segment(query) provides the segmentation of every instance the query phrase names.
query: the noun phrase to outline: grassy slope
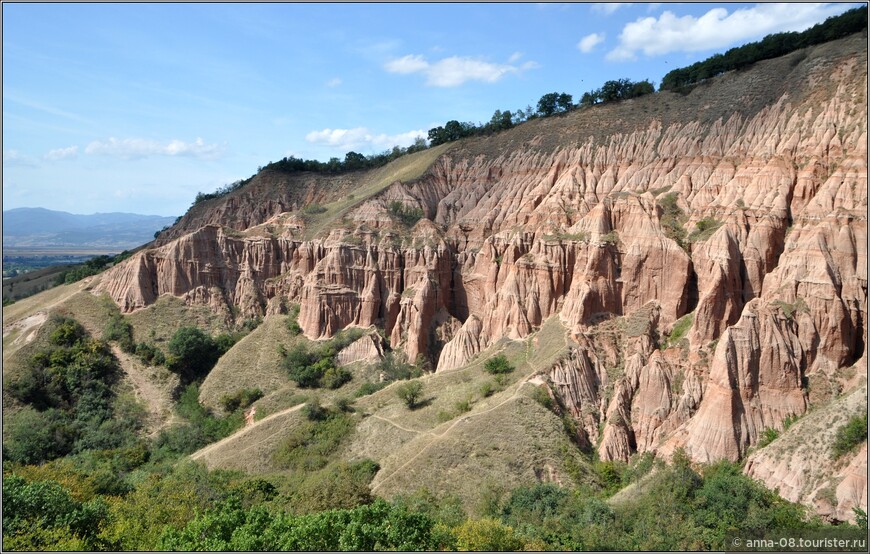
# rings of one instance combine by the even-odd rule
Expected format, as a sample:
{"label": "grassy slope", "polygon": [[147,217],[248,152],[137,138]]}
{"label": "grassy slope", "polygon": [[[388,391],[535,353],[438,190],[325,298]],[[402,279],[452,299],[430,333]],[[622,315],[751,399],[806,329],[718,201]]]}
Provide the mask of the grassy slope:
{"label": "grassy slope", "polygon": [[[458,494],[469,509],[475,509],[484,491],[481,486],[467,487],[467,483],[490,481],[496,486],[512,487],[552,479],[567,485],[571,482],[566,464],[566,455],[579,468],[585,464],[564,433],[560,419],[528,396],[535,385],[526,382],[535,374],[548,369],[567,349],[565,330],[556,318],[552,318],[534,335],[523,341],[502,340],[462,369],[423,376],[424,394],[419,408],[410,411],[395,394],[398,383],[356,401],[355,408],[359,425],[338,456],[350,460],[366,457],[376,460],[382,468],[373,483],[374,493],[388,497],[425,487],[433,492]],[[279,444],[303,419],[296,406],[272,406],[273,414],[219,443],[205,448],[192,456],[212,467],[240,469],[255,473],[271,473],[278,470],[270,464],[272,454]],[[516,368],[508,377],[503,389],[488,397],[482,395],[480,387],[494,378],[483,370],[483,361],[498,353],[504,354]],[[337,391],[317,391],[326,404],[339,395],[347,395],[359,385],[357,374],[354,380]],[[286,402],[295,386],[289,385],[259,401],[258,407],[283,394]],[[457,408],[464,401],[468,401],[469,411]],[[263,337],[271,332],[264,328]],[[268,379],[267,372],[259,376]]]}
{"label": "grassy slope", "polygon": [[280,366],[282,357],[279,352],[279,345],[291,346],[299,337],[292,337],[287,328],[287,316],[273,316],[268,318],[256,329],[236,343],[218,362],[209,374],[200,389],[200,401],[206,406],[212,408],[218,407],[221,396],[243,388],[259,388],[267,395],[285,387],[292,386],[292,382]]}
{"label": "grassy slope", "polygon": [[408,182],[420,178],[438,157],[445,153],[451,148],[452,144],[444,144],[419,152],[401,157],[381,168],[366,172],[352,195],[347,195],[333,202],[323,205],[326,211],[319,214],[306,216],[305,238],[310,239],[322,233],[333,224],[338,221],[352,208],[360,204],[386,188],[397,180]]}

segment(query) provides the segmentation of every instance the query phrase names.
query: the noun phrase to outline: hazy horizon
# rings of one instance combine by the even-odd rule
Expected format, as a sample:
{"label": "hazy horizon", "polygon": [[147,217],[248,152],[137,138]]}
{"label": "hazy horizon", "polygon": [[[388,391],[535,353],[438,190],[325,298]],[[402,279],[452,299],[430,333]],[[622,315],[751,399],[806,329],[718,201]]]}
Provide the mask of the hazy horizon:
{"label": "hazy horizon", "polygon": [[196,195],[252,175],[258,167],[289,155],[322,161],[353,151],[368,155],[405,145],[449,120],[486,122],[494,111],[533,107],[544,93],[567,92],[579,101],[582,94],[618,77],[659,82],[666,72],[773,32],[802,30],[857,5],[853,3],[789,4],[610,4],[3,4],[4,209],[32,206],[73,213],[123,212],[174,215],[185,213]]}

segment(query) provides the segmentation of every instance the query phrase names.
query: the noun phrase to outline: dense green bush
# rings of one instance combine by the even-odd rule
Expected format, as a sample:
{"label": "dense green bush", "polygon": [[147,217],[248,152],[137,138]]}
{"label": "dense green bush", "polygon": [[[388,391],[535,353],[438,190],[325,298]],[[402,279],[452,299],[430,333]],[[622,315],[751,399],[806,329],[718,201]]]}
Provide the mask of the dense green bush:
{"label": "dense green bush", "polygon": [[131,324],[123,318],[122,314],[113,314],[105,325],[102,337],[104,341],[116,341],[124,352],[131,353],[135,352],[135,344],[133,338],[133,328]]}
{"label": "dense green bush", "polygon": [[848,422],[837,430],[834,443],[832,449],[833,457],[837,459],[852,451],[854,448],[867,440],[867,434],[868,418],[866,412],[864,414],[850,418]]}
{"label": "dense green bush", "polygon": [[303,388],[313,388],[324,387],[332,389],[337,389],[352,379],[351,372],[337,365],[336,356],[339,351],[360,338],[364,332],[359,329],[350,329],[339,333],[332,339],[319,346],[316,350],[310,351],[305,344],[298,344],[289,350],[284,351],[282,365],[287,372],[290,378]]}
{"label": "dense green bush", "polygon": [[96,538],[101,525],[107,518],[108,510],[105,500],[99,498],[86,502],[78,502],[71,497],[70,492],[53,481],[29,482],[19,476],[11,475],[3,478],[3,527],[4,549],[17,550],[51,550],[59,543],[81,550],[93,550],[105,546]]}
{"label": "dense green bush", "polygon": [[263,397],[263,391],[258,388],[244,388],[236,391],[235,393],[223,395],[220,400],[221,405],[226,413],[231,413],[239,409],[244,410],[246,409],[257,400]]}
{"label": "dense green bush", "polygon": [[413,409],[417,406],[423,391],[423,383],[419,379],[405,383],[403,383],[396,388],[396,394],[406,405],[409,409]]}
{"label": "dense green bush", "polygon": [[491,374],[504,374],[512,372],[515,368],[512,366],[504,355],[499,354],[487,360],[484,365],[486,371]]}
{"label": "dense green bush", "polygon": [[203,550],[284,551],[330,551],[433,550],[438,546],[432,535],[432,521],[423,514],[408,512],[379,499],[372,503],[347,510],[335,510],[296,516],[259,507],[244,511],[236,500],[230,499],[221,506],[197,517],[181,530],[167,528],[161,537],[158,549],[188,551]]}
{"label": "dense green bush", "polygon": [[7,378],[4,385],[14,399],[29,407],[7,418],[8,440],[4,445],[4,458],[21,463],[38,463],[74,452],[94,448],[116,448],[133,440],[139,423],[116,419],[114,386],[120,377],[120,368],[105,343],[89,337],[81,325],[69,318],[53,317],[48,324],[49,344],[35,352],[21,372]]}
{"label": "dense green bush", "polygon": [[143,363],[151,365],[164,365],[166,362],[166,358],[162,350],[152,344],[141,342],[136,344],[134,352],[135,354]]}
{"label": "dense green bush", "polygon": [[190,383],[206,375],[218,360],[218,349],[212,337],[195,327],[187,326],[178,329],[171,338],[168,344],[168,350],[170,355],[169,368],[180,374],[183,382]]}

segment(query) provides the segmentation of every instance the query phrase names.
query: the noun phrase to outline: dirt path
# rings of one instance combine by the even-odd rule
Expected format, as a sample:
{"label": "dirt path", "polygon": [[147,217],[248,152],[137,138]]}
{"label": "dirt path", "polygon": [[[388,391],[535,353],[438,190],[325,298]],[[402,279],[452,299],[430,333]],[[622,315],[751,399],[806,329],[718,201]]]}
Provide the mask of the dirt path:
{"label": "dirt path", "polygon": [[376,414],[371,414],[370,417],[381,420],[390,424],[399,429],[409,432],[419,434],[428,434],[435,437],[440,436],[429,430],[419,430],[407,428],[389,419]]}
{"label": "dirt path", "polygon": [[[305,404],[299,404],[270,415],[256,422],[252,425],[244,427],[239,431],[227,437],[209,445],[190,455],[191,459],[196,460],[201,459],[210,452],[238,438],[255,430],[260,426],[273,419],[301,409]],[[248,446],[243,451],[260,443],[259,442]]]}
{"label": "dirt path", "polygon": [[423,446],[417,453],[371,488],[373,493],[390,479],[401,471],[412,462],[420,456],[439,440],[446,437],[456,426],[466,423],[471,419],[491,412],[514,400],[519,396],[519,392],[524,384],[532,380],[533,376],[529,378],[519,381],[513,394],[509,397],[491,408],[459,418],[443,432],[439,434],[428,433],[434,437],[432,441]]}
{"label": "dirt path", "polygon": [[123,351],[116,345],[112,345],[111,348],[113,353],[120,362],[120,366],[134,388],[136,396],[144,402],[149,413],[151,422],[149,434],[153,435],[162,428],[170,424],[174,418],[172,411],[173,404],[169,387],[161,387],[153,382],[146,374],[139,361]]}

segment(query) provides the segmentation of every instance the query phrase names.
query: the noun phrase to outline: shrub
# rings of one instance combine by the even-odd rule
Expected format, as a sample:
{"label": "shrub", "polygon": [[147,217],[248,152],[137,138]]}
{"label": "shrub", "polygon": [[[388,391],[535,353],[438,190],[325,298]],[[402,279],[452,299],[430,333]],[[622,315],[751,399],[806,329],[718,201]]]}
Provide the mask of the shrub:
{"label": "shrub", "polygon": [[172,357],[170,369],[180,374],[183,382],[190,383],[206,375],[218,360],[220,354],[218,345],[211,337],[196,327],[181,327],[173,335],[168,344],[168,350]]}
{"label": "shrub", "polygon": [[689,242],[700,242],[706,240],[711,237],[716,230],[721,227],[723,223],[713,218],[706,217],[700,220],[696,224],[696,230],[691,233],[688,238]]}
{"label": "shrub", "polygon": [[683,339],[693,323],[694,314],[690,313],[685,315],[675,322],[670,334],[664,342],[663,348],[666,348],[677,345]]}
{"label": "shrub", "polygon": [[512,527],[503,524],[492,518],[484,518],[477,520],[468,520],[455,529],[458,550],[469,551],[517,551],[522,550],[524,543],[515,533]]}
{"label": "shrub", "polygon": [[161,350],[152,344],[141,342],[136,344],[134,352],[137,357],[144,363],[151,365],[163,365],[167,362],[165,356]]}
{"label": "shrub", "polygon": [[322,406],[318,398],[314,398],[305,404],[302,409],[302,414],[310,421],[323,421],[329,414],[328,410]]}
{"label": "shrub", "polygon": [[606,244],[618,246],[620,243],[619,235],[617,231],[613,230],[605,234],[600,237],[602,242]]}
{"label": "shrub", "polygon": [[505,356],[500,354],[491,358],[485,362],[484,366],[486,371],[491,374],[504,374],[512,372],[515,368],[511,365]]}
{"label": "shrub", "polygon": [[351,373],[346,369],[338,367],[329,367],[324,373],[320,383],[325,387],[331,389],[337,389],[352,379]]}
{"label": "shrub", "polygon": [[103,340],[108,341],[116,341],[124,352],[131,353],[135,352],[135,345],[133,339],[133,330],[132,325],[119,314],[113,314],[105,325],[103,333]]}
{"label": "shrub", "polygon": [[532,391],[531,397],[549,411],[555,411],[556,406],[553,400],[549,394],[546,385],[536,386]]}
{"label": "shrub", "polygon": [[19,476],[11,475],[3,478],[3,529],[4,547],[9,548],[15,538],[19,541],[14,548],[24,550],[45,550],[57,548],[59,542],[85,550],[94,550],[98,543],[94,542],[101,525],[108,516],[108,507],[102,499],[80,502],[73,499],[68,490],[54,481],[28,482]]}
{"label": "shrub", "polygon": [[677,193],[671,192],[656,200],[663,212],[660,221],[660,223],[666,236],[674,241],[682,248],[686,248],[685,240],[686,236],[686,232],[683,226],[685,219],[685,214],[678,205],[677,197]]}
{"label": "shrub", "polygon": [[8,418],[7,422],[9,435],[3,446],[3,457],[14,462],[25,464],[36,464],[63,456],[71,452],[76,438],[76,434],[70,417],[60,410],[52,409],[40,412],[28,407]]}
{"label": "shrub", "polygon": [[292,337],[300,335],[303,331],[301,327],[298,322],[298,318],[300,311],[300,306],[297,304],[295,304],[290,307],[288,314],[287,327]]}
{"label": "shrub", "polygon": [[423,387],[423,383],[417,380],[415,380],[400,385],[396,390],[397,395],[406,405],[410,410],[416,407],[422,395]]}
{"label": "shrub", "polygon": [[757,445],[758,448],[762,448],[768,445],[779,437],[779,431],[774,428],[768,428],[764,430],[759,438]]}
{"label": "shrub", "polygon": [[376,383],[366,382],[361,385],[353,395],[358,398],[364,396],[372,394],[386,387],[389,383],[386,381]]}
{"label": "shrub", "polygon": [[353,399],[343,396],[342,397],[338,397],[335,401],[336,408],[343,412],[354,412],[353,403]]}
{"label": "shrub", "polygon": [[868,415],[865,413],[859,416],[854,416],[844,425],[837,430],[834,443],[832,449],[834,459],[838,459],[851,451],[858,445],[867,440]]}
{"label": "shrub", "polygon": [[306,421],[294,429],[278,447],[273,455],[274,462],[282,467],[299,471],[315,471],[326,467],[331,457],[339,447],[344,439],[352,433],[355,427],[353,418],[345,413],[332,411],[322,407],[316,401],[307,403],[305,409]]}
{"label": "shrub", "polygon": [[387,352],[382,360],[377,364],[376,369],[383,375],[385,382],[415,378],[422,376],[422,372],[419,367],[409,363],[403,353],[391,352]]}
{"label": "shrub", "polygon": [[424,215],[422,208],[410,207],[406,207],[401,201],[395,200],[389,203],[388,208],[388,213],[399,220],[405,227],[411,227],[417,223]]}
{"label": "shrub", "polygon": [[261,389],[257,388],[244,388],[236,391],[235,393],[222,396],[220,402],[224,410],[228,413],[232,413],[239,409],[243,410],[247,408],[257,400],[263,397],[263,393]]}
{"label": "shrub", "polygon": [[304,344],[297,345],[289,351],[285,351],[282,363],[292,380],[296,381],[299,386],[305,388],[311,388],[326,387],[332,389],[337,389],[352,379],[352,374],[347,370],[337,366],[335,357],[338,351],[362,336],[363,331],[359,329],[352,329],[338,333],[332,340],[323,344],[315,352],[310,352]]}
{"label": "shrub", "polygon": [[786,318],[790,320],[794,318],[795,314],[802,313],[808,313],[810,309],[803,298],[797,297],[793,303],[789,303],[779,300],[775,300],[770,304],[777,307],[782,311]]}

